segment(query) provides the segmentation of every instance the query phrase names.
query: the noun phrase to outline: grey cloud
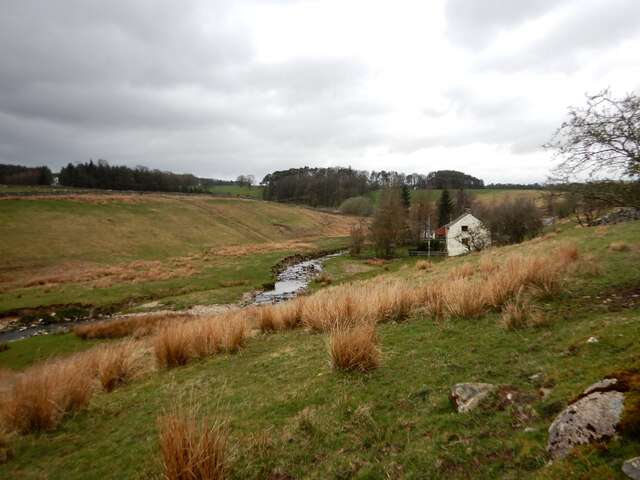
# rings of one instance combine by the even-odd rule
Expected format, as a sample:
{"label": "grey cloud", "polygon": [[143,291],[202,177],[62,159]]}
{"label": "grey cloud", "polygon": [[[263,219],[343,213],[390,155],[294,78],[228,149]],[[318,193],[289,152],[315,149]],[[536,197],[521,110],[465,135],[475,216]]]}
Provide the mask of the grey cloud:
{"label": "grey cloud", "polygon": [[564,3],[570,3],[575,0],[539,0],[531,1],[495,0],[445,0],[446,30],[447,35],[453,42],[474,50],[481,50],[492,42],[495,37],[503,31],[514,29],[526,22],[543,15],[554,9],[558,8]]}
{"label": "grey cloud", "polygon": [[551,31],[515,52],[499,55],[494,54],[481,56],[477,61],[476,71],[494,70],[504,72],[511,72],[520,70],[541,72],[554,71],[573,73],[592,61],[596,57],[601,57],[606,62],[606,52],[626,40],[635,37],[640,28],[640,3],[633,0],[612,0],[605,2],[587,2],[574,5],[571,9],[567,9]]}

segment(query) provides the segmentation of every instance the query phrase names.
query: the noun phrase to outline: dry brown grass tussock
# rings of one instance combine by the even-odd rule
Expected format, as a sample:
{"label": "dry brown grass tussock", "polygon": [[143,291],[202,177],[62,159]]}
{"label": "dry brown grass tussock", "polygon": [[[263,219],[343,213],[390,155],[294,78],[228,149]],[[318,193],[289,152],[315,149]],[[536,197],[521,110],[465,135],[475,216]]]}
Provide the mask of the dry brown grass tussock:
{"label": "dry brown grass tussock", "polygon": [[391,263],[391,260],[378,258],[371,258],[373,259],[368,259],[363,262],[364,263],[368,265],[377,266],[382,266]]}
{"label": "dry brown grass tussock", "polygon": [[154,333],[157,329],[163,326],[179,323],[192,319],[190,315],[181,314],[159,313],[132,316],[82,325],[75,327],[74,330],[75,335],[83,339],[102,338],[116,338],[128,336],[132,336],[138,338]]}
{"label": "dry brown grass tussock", "polygon": [[506,328],[513,329],[524,327],[528,324],[532,307],[527,297],[521,289],[511,298],[505,303],[502,309],[502,320]]}
{"label": "dry brown grass tussock", "polygon": [[416,262],[416,268],[419,270],[429,270],[433,268],[433,264],[431,262],[424,260],[420,260]]}
{"label": "dry brown grass tussock", "polygon": [[249,285],[252,283],[248,280],[236,280],[232,281],[219,281],[219,286],[226,288],[227,287],[231,287],[243,285]]}
{"label": "dry brown grass tussock", "polygon": [[341,370],[352,371],[357,371],[367,373],[379,368],[381,352],[377,344],[377,337],[375,323],[366,322],[358,325],[347,327],[339,327],[332,330],[328,342],[328,348],[333,367]]}
{"label": "dry brown grass tussock", "polygon": [[628,243],[622,242],[614,242],[609,245],[610,250],[615,251],[626,251],[630,250],[630,246]]}
{"label": "dry brown grass tussock", "polygon": [[303,305],[306,301],[308,297],[299,297],[289,301],[275,305],[271,304],[264,305],[256,309],[258,321],[258,325],[263,332],[270,332],[294,328],[300,324],[302,316],[302,311]]}
{"label": "dry brown grass tussock", "polygon": [[448,276],[451,279],[463,279],[470,276],[474,274],[475,270],[475,266],[469,263],[465,263],[451,269]]}
{"label": "dry brown grass tussock", "polygon": [[159,442],[162,458],[161,462],[163,475],[167,480],[220,480],[225,478],[225,468],[227,461],[227,444],[229,432],[229,421],[215,419],[208,415],[198,416],[196,407],[192,405],[185,411],[181,404],[171,410],[163,412],[158,418],[159,432]]}
{"label": "dry brown grass tussock", "polygon": [[99,345],[86,352],[82,357],[87,357],[89,367],[91,374],[97,378],[104,392],[110,392],[133,379],[146,371],[150,370],[150,367],[144,359],[145,349],[144,345],[139,342],[128,340],[116,343]]}
{"label": "dry brown grass tussock", "polygon": [[231,353],[241,350],[245,346],[248,333],[248,328],[244,311],[235,311],[216,315],[205,315],[185,323],[172,325],[164,328],[157,332],[152,341],[156,358],[159,368],[167,369],[186,364],[192,358],[202,358],[222,352]]}
{"label": "dry brown grass tussock", "polygon": [[13,377],[10,387],[0,400],[0,409],[4,426],[9,430],[25,433],[48,430],[54,430],[59,424],[65,414],[85,408],[93,394],[93,381],[85,363],[66,360],[53,363],[47,363],[29,368]]}

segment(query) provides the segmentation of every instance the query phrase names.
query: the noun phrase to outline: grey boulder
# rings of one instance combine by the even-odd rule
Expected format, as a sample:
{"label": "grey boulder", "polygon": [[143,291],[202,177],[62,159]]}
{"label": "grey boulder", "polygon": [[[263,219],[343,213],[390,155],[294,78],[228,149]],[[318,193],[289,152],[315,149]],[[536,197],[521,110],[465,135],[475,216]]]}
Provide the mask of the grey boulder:
{"label": "grey boulder", "polygon": [[640,456],[632,459],[625,461],[622,467],[622,471],[628,477],[633,480],[640,480]]}
{"label": "grey boulder", "polygon": [[547,445],[547,451],[553,459],[564,458],[574,446],[600,440],[604,440],[616,437],[616,426],[619,422],[624,404],[624,394],[617,391],[596,391],[581,398],[568,406],[558,415],[549,428],[549,435]]}

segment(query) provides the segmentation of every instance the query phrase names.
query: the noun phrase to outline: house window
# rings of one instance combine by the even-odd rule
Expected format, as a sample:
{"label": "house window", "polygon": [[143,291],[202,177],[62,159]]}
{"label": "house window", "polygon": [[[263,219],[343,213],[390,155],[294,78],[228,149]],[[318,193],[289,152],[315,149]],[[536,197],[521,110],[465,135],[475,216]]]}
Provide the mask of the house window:
{"label": "house window", "polygon": [[468,232],[468,226],[464,225],[462,226],[461,227],[461,231],[464,232]]}

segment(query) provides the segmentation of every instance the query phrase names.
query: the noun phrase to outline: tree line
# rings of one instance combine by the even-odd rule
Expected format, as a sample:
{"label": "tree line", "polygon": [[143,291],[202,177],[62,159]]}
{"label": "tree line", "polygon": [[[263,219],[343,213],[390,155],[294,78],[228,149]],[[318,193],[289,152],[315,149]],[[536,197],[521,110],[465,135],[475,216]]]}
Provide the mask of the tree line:
{"label": "tree line", "polygon": [[50,169],[46,166],[38,167],[29,167],[17,165],[0,164],[0,184],[11,185],[51,185],[53,181],[53,175]]}
{"label": "tree line", "polygon": [[96,163],[92,162],[75,164],[70,163],[61,169],[59,176],[59,184],[71,187],[119,190],[150,191],[184,192],[205,193],[209,187],[216,185],[234,185],[232,181],[199,178],[191,174],[179,174],[157,170],[153,170],[140,166],[133,168],[122,166],[110,166],[106,160],[100,160]]}
{"label": "tree line", "polygon": [[[261,183],[265,200],[309,205],[313,207],[336,207],[342,204],[345,200],[364,195],[369,192],[389,187],[402,188],[415,190],[451,188],[458,189],[484,188],[484,181],[458,171],[445,170],[434,172],[424,175],[415,173],[407,175],[393,171],[370,172],[341,167],[321,168],[303,167],[274,172],[265,176]],[[355,209],[368,208],[365,200],[353,201]]]}

